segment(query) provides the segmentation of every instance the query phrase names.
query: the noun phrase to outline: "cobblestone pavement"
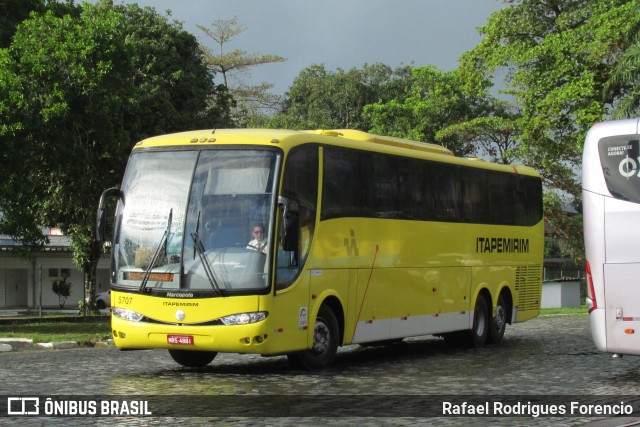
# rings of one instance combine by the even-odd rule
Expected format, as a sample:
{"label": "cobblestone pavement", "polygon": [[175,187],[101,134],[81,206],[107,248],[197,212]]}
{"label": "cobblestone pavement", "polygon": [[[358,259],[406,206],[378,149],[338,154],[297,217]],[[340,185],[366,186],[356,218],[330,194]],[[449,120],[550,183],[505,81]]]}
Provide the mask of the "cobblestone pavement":
{"label": "cobblestone pavement", "polygon": [[[207,369],[195,370],[178,367],[164,350],[121,352],[114,348],[0,352],[0,395],[79,396],[90,396],[194,396],[194,406],[198,396],[235,396],[251,404],[252,396],[271,396],[276,402],[288,396],[292,399],[313,395],[335,400],[337,407],[340,403],[362,405],[363,409],[358,415],[372,415],[346,418],[336,417],[324,406],[310,408],[310,417],[244,417],[242,408],[234,417],[173,419],[164,417],[116,418],[19,418],[12,420],[19,425],[113,425],[164,425],[177,422],[189,425],[293,426],[298,425],[496,425],[549,425],[572,426],[603,421],[596,416],[491,418],[475,417],[416,417],[415,406],[431,396],[437,400],[445,396],[459,395],[484,399],[494,396],[570,396],[580,400],[583,396],[597,395],[596,402],[616,404],[630,396],[640,396],[640,358],[628,356],[618,359],[597,351],[592,343],[586,315],[540,317],[524,323],[509,326],[502,345],[476,349],[454,349],[445,346],[443,340],[433,337],[413,339],[387,347],[369,347],[351,346],[341,349],[333,365],[322,372],[305,372],[291,368],[285,357],[264,358],[253,355],[220,354]],[[609,425],[624,425],[634,419],[611,420]],[[384,411],[389,405],[393,406],[388,415]]]}

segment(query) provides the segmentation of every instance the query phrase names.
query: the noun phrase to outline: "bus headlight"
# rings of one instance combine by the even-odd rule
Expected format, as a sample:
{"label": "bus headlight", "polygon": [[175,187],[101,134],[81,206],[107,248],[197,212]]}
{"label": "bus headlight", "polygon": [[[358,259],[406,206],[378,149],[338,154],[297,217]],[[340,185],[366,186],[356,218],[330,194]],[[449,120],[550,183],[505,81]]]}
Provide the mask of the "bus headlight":
{"label": "bus headlight", "polygon": [[131,310],[127,309],[114,307],[112,310],[112,314],[117,317],[126,320],[137,322],[141,320],[144,316],[141,314]]}
{"label": "bus headlight", "polygon": [[221,321],[226,325],[242,325],[254,323],[259,322],[263,320],[268,316],[268,312],[251,312],[247,313],[243,313],[231,315],[220,318]]}

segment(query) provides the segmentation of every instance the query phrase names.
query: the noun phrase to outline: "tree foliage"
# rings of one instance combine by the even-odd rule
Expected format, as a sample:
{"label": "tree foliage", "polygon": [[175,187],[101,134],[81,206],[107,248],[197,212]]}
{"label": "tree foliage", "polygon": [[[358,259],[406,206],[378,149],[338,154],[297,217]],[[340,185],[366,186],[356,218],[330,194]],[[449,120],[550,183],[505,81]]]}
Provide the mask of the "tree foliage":
{"label": "tree foliage", "polygon": [[603,88],[620,56],[629,42],[630,34],[635,34],[640,24],[639,2],[630,0],[567,0],[563,1],[507,0],[509,6],[494,13],[480,30],[485,39],[477,46],[462,57],[462,68],[465,72],[490,75],[500,68],[506,70],[507,92],[514,97],[521,110],[518,126],[521,131],[521,155],[530,164],[539,165],[547,185],[574,195],[579,194],[580,188],[575,171],[578,167],[584,136],[592,124],[603,119],[608,111],[605,105],[613,99],[601,100]]}
{"label": "tree foliage", "polygon": [[460,141],[464,141],[472,145],[474,151],[472,155],[485,159],[504,164],[511,164],[517,160],[518,133],[514,114],[510,114],[507,110],[501,109],[502,114],[495,114],[491,116],[476,117],[464,122],[454,124],[436,132],[436,140],[440,141],[455,138]]}
{"label": "tree foliage", "polygon": [[255,85],[246,84],[246,79],[250,76],[249,69],[261,65],[287,61],[284,57],[270,54],[250,53],[244,50],[236,49],[225,51],[230,40],[247,29],[238,23],[237,17],[226,20],[216,20],[208,27],[201,25],[196,26],[208,37],[213,40],[218,48],[217,52],[205,45],[200,46],[204,52],[206,62],[211,70],[222,76],[223,83],[237,103],[237,107],[235,111],[237,118],[241,121],[245,120],[247,116],[253,114],[262,109],[277,110],[281,101],[280,97],[269,92],[273,84],[265,82]]}
{"label": "tree foliage", "polygon": [[17,26],[23,21],[27,19],[32,12],[39,13],[43,13],[48,10],[59,16],[71,13],[79,14],[79,8],[74,5],[72,0],[67,0],[66,3],[59,3],[54,0],[0,0],[0,48],[5,48],[10,45]]}
{"label": "tree foliage", "polygon": [[338,128],[368,130],[371,126],[370,118],[362,113],[366,105],[378,102],[384,102],[403,97],[409,84],[410,67],[402,66],[394,70],[389,66],[377,63],[370,65],[366,64],[361,68],[353,68],[347,71],[340,69],[333,71],[327,70],[323,64],[311,65],[300,72],[289,89],[282,114],[274,119],[287,128],[309,129],[327,129]]}
{"label": "tree foliage", "polygon": [[[80,14],[57,16],[51,11],[30,17],[19,25],[9,48],[0,50],[0,113],[5,119],[0,127],[0,158],[4,167],[0,190],[1,231],[29,243],[41,242],[37,232],[40,226],[58,226],[71,238],[75,264],[88,273],[86,307],[92,307],[95,293],[95,272],[100,251],[93,237],[98,197],[104,188],[119,185],[132,143],[150,135],[206,125],[214,127],[225,124],[228,117],[228,98],[225,91],[216,90],[195,38],[150,8],[141,9],[137,5],[113,6],[106,0],[95,5],[85,4]],[[213,97],[220,101],[207,109],[206,100]]]}
{"label": "tree foliage", "polygon": [[[612,72],[640,24],[640,6],[636,0],[505,0],[508,6],[492,14],[480,31],[484,37],[481,43],[462,57],[461,70],[467,77],[490,76],[505,72],[505,91],[512,96],[521,112],[515,121],[519,134],[518,155],[528,164],[538,168],[548,188],[580,210],[580,186],[578,174],[584,137],[590,126],[608,116],[611,103],[619,93],[608,91],[606,99],[602,99],[603,90]],[[559,236],[564,233],[581,235],[580,222],[568,221],[561,210],[553,210],[560,215],[547,216],[552,230]],[[583,251],[578,244],[572,249],[576,258]],[[551,204],[546,204],[547,212],[553,211]],[[565,227],[572,225],[576,227],[568,231]]]}
{"label": "tree foliage", "polygon": [[435,143],[437,141],[459,155],[468,155],[474,153],[476,149],[472,142],[457,132],[440,133],[438,139],[436,136],[440,130],[489,113],[489,96],[484,89],[489,83],[481,80],[472,85],[462,80],[458,70],[444,72],[433,66],[411,68],[405,95],[386,101],[377,102],[365,107],[364,111],[371,121],[371,132],[401,137],[419,141]]}
{"label": "tree foliage", "polygon": [[632,45],[627,48],[618,63],[604,89],[604,99],[614,99],[614,118],[619,119],[636,117],[640,115],[640,34],[639,32]]}

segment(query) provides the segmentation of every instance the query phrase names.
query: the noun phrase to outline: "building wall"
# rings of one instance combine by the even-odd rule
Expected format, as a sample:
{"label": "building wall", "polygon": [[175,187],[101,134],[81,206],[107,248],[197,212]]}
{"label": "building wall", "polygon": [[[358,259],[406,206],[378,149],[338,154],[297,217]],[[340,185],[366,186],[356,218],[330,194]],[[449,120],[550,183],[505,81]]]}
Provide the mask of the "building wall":
{"label": "building wall", "polygon": [[22,285],[27,282],[28,270],[25,268],[20,268],[18,269],[8,269],[0,270],[0,306],[15,307],[28,305],[28,287]]}
{"label": "building wall", "polygon": [[[66,300],[64,307],[70,309],[78,308],[78,302],[84,298],[84,274],[73,265],[71,252],[43,253],[34,255],[30,261],[11,252],[0,254],[0,308],[54,308],[60,306],[59,296],[52,291],[52,282],[67,276],[67,282],[71,284],[70,296]],[[96,293],[108,290],[109,286],[109,259],[105,256],[99,261]]]}
{"label": "building wall", "polygon": [[3,256],[0,256],[0,308],[4,308],[29,307],[32,300],[32,289],[33,281],[30,274],[31,268],[31,263],[23,258],[14,256]]}

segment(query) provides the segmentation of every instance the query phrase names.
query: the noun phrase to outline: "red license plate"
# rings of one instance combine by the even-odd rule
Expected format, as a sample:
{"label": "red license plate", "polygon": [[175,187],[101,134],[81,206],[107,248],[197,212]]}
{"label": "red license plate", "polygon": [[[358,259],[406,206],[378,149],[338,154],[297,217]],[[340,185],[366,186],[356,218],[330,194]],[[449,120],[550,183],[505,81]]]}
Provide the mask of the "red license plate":
{"label": "red license plate", "polygon": [[168,344],[183,345],[192,345],[194,344],[194,340],[193,336],[189,335],[167,335],[167,340]]}

